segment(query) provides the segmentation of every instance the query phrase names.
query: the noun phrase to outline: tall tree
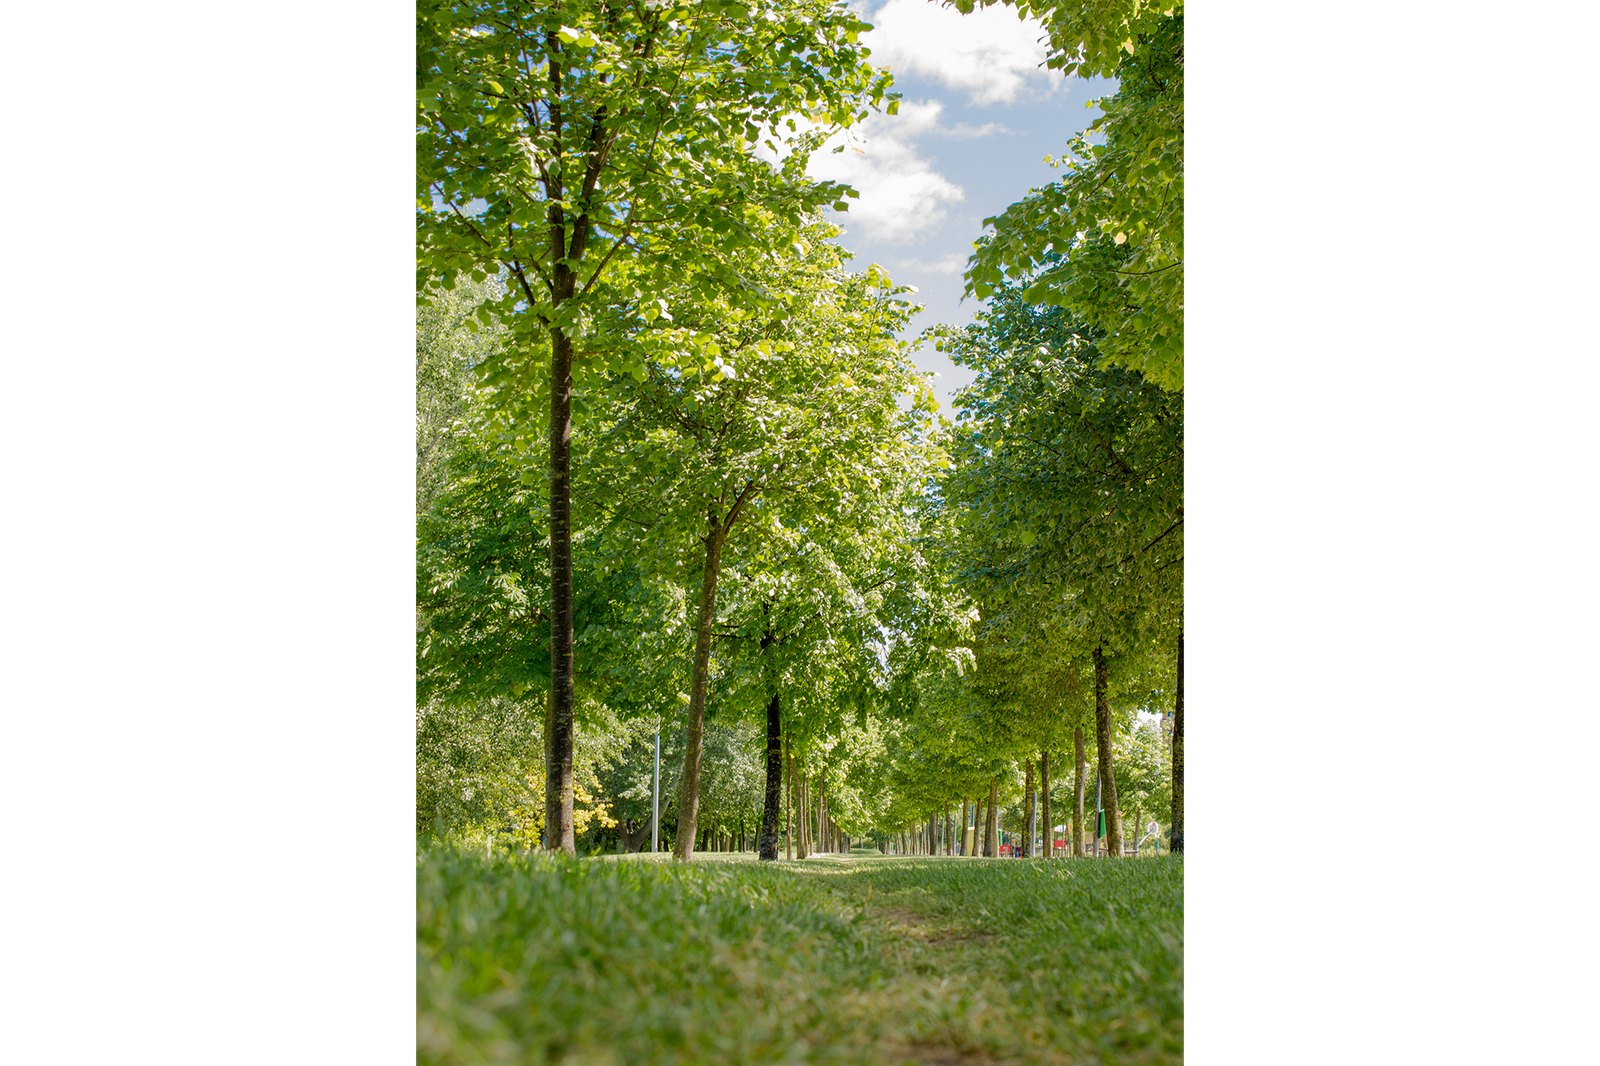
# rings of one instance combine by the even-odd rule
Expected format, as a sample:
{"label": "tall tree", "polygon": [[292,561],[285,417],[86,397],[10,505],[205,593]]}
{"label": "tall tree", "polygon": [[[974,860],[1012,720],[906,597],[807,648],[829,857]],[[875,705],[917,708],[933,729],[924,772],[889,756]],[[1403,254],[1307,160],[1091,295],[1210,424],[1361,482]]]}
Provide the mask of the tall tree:
{"label": "tall tree", "polygon": [[[1042,20],[1049,31],[1048,65],[1074,75],[1116,77],[1118,91],[1098,102],[1103,114],[1083,133],[1071,140],[1067,157],[1051,162],[1068,170],[1066,178],[1033,191],[997,216],[984,220],[995,232],[978,247],[967,273],[967,292],[982,298],[999,289],[1005,280],[1026,282],[1029,302],[1069,307],[1103,334],[1098,354],[1108,364],[1141,371],[1152,382],[1176,392],[1183,384],[1183,268],[1184,96],[1183,4],[1151,5],[1132,0],[1002,0]],[[963,12],[984,4],[983,0],[954,0]]]}
{"label": "tall tree", "polygon": [[[736,562],[752,573],[790,545],[838,540],[851,528],[895,528],[885,508],[900,502],[908,474],[929,466],[918,434],[933,403],[896,333],[912,309],[877,267],[856,276],[843,271],[843,252],[822,240],[835,229],[821,225],[799,233],[769,253],[736,258],[743,276],[787,308],[782,315],[748,316],[729,303],[683,301],[685,310],[648,340],[653,351],[662,350],[664,337],[699,338],[703,363],[668,365],[651,357],[642,365],[625,412],[596,444],[596,459],[614,472],[610,487],[595,484],[594,499],[619,525],[638,527],[640,555],[670,556],[696,568],[694,650],[688,687],[687,734],[675,855],[686,860],[695,846],[699,737],[711,684],[713,645],[719,631],[718,594],[725,567]],[[915,401],[904,411],[897,401],[909,393]],[[748,636],[758,639],[767,629],[758,624]]]}
{"label": "tall tree", "polygon": [[[748,289],[728,261],[728,251],[755,243],[772,216],[795,221],[844,190],[803,180],[806,157],[819,138],[799,138],[779,169],[755,159],[752,148],[763,139],[776,148],[777,128],[792,115],[809,115],[827,131],[853,123],[885,95],[888,77],[873,71],[855,37],[868,27],[842,6],[821,0],[630,0],[422,0],[417,26],[419,286],[494,275],[507,278],[506,295],[480,304],[481,318],[507,323],[516,339],[493,364],[493,375],[524,386],[501,394],[529,423],[548,410],[550,684],[547,847],[573,852],[572,759],[575,689],[570,453],[574,390],[588,372],[627,368],[625,339],[639,327],[656,283],[671,277],[693,284],[708,298],[733,297],[759,311],[771,306],[764,294]],[[608,274],[608,268],[630,259],[636,268],[624,286]]]}
{"label": "tall tree", "polygon": [[[985,618],[1009,642],[1050,626],[1057,654],[1095,664],[1095,728],[1104,788],[1111,774],[1107,744],[1112,659],[1171,656],[1182,611],[1183,475],[1182,395],[1161,389],[1139,372],[1098,365],[1099,332],[1068,310],[1029,302],[1023,284],[1002,286],[973,327],[945,332],[940,344],[957,362],[974,367],[978,377],[957,399],[960,415],[950,444],[955,463],[941,487],[958,518],[960,579],[981,599]],[[1107,789],[1109,829],[1117,824],[1114,782]],[[1149,663],[1130,661],[1121,675],[1149,673]]]}

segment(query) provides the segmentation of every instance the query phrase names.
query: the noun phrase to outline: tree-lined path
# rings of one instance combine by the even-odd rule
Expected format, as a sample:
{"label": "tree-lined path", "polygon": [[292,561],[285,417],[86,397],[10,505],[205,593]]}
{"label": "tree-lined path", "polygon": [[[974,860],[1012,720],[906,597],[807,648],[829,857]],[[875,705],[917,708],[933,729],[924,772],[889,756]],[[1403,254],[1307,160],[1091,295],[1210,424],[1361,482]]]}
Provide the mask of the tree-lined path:
{"label": "tree-lined path", "polygon": [[[484,863],[482,856],[435,853],[420,868],[419,1059],[431,1063],[560,1061],[670,1063],[788,1061],[865,1063],[1092,1062],[1178,1063],[1182,1045],[1182,873],[1179,859],[1069,864],[978,859],[886,858],[862,851],[850,857],[769,864],[707,856],[684,866],[660,857]],[[492,971],[479,960],[501,960]]]}
{"label": "tree-lined path", "polygon": [[[1181,1050],[1181,878],[1183,769],[1182,12],[1117,0],[1018,1],[1059,76],[1114,79],[1089,130],[1054,145],[1062,175],[990,220],[965,269],[976,320],[908,335],[916,294],[879,265],[854,262],[840,226],[858,191],[810,172],[832,137],[899,109],[890,70],[874,63],[859,10],[829,0],[427,0],[418,7],[418,370],[417,737],[423,1049],[437,1061],[911,1060],[933,1048],[976,1057],[1165,1062]],[[912,357],[934,348],[975,376],[945,412]],[[555,990],[569,987],[608,1006],[571,1014]],[[610,1011],[632,1001],[638,1024]]]}

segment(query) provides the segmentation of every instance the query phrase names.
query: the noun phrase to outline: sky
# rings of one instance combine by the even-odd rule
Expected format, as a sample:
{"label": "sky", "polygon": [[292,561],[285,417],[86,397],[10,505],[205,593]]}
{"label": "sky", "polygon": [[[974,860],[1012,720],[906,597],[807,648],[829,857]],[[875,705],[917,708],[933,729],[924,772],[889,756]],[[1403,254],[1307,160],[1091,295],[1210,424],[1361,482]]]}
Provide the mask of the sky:
{"label": "sky", "polygon": [[[875,114],[857,128],[837,136],[812,158],[809,171],[814,178],[848,182],[860,192],[847,211],[832,216],[846,230],[836,241],[854,253],[853,270],[877,263],[898,283],[917,287],[915,299],[926,306],[903,335],[909,340],[930,325],[969,323],[980,304],[961,298],[965,263],[988,218],[1059,175],[1043,158],[1064,154],[1067,140],[1100,114],[1085,103],[1115,90],[1113,81],[1069,78],[1040,66],[1045,56],[1042,27],[999,5],[966,14],[922,0],[860,0],[852,6],[875,28],[862,36],[875,65],[890,67],[902,100],[897,116]],[[939,374],[932,386],[946,417],[954,417],[949,400],[972,376],[927,346],[915,356],[919,368]],[[840,143],[847,149],[837,156],[829,150]]]}
{"label": "sky", "polygon": [[[978,300],[962,299],[963,272],[974,241],[986,231],[982,222],[1062,174],[1043,160],[1065,154],[1068,140],[1101,114],[1090,102],[1115,91],[1115,81],[1069,77],[1045,67],[1044,30],[1035,19],[1020,19],[1012,7],[997,4],[965,15],[931,0],[851,0],[850,7],[875,28],[861,36],[875,66],[889,68],[902,99],[896,115],[879,113],[830,139],[810,160],[810,177],[847,183],[859,191],[846,212],[824,211],[843,231],[835,242],[853,253],[852,270],[879,264],[897,284],[915,286],[914,300],[925,307],[901,334],[909,341],[934,324],[966,325],[980,308]],[[951,400],[973,377],[928,344],[913,355],[918,368],[936,375],[931,383],[944,417],[954,418]]]}

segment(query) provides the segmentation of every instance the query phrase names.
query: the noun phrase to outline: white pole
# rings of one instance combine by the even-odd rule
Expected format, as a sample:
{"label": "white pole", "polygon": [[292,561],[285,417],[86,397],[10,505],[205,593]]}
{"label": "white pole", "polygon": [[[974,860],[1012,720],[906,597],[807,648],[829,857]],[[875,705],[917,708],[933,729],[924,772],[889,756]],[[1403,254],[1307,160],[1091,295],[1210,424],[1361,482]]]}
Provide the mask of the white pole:
{"label": "white pole", "polygon": [[659,851],[659,774],[660,752],[659,723],[655,735],[655,744],[653,778],[653,809],[651,822],[652,830],[652,853]]}

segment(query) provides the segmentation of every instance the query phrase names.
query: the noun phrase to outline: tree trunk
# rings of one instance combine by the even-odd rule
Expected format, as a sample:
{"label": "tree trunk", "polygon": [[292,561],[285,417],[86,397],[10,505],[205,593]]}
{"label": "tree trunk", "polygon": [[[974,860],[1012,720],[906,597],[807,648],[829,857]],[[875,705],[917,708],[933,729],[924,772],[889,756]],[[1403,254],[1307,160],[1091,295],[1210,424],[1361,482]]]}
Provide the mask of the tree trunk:
{"label": "tree trunk", "polygon": [[975,827],[976,853],[981,857],[990,857],[988,827],[993,815],[988,794],[980,794],[981,814],[981,820]]}
{"label": "tree trunk", "polygon": [[[777,861],[779,836],[778,825],[782,786],[782,740],[780,697],[775,691],[767,707],[766,752],[766,768],[763,813],[758,839],[758,857],[765,861]],[[761,639],[762,652],[773,643],[775,637],[768,631]]]}
{"label": "tree trunk", "polygon": [[993,858],[998,856],[998,824],[997,797],[998,777],[992,777],[990,781],[988,808],[985,839],[985,856]]}
{"label": "tree trunk", "polygon": [[807,779],[803,769],[803,760],[797,758],[795,781],[796,793],[796,808],[797,858],[806,859],[810,853],[808,846],[808,817],[809,809],[807,793]]}
{"label": "tree trunk", "polygon": [[799,820],[800,842],[802,849],[799,858],[809,858],[814,852],[814,842],[812,838],[810,782],[809,774],[803,770],[798,776],[799,797],[800,801],[798,809],[801,813]]}
{"label": "tree trunk", "polygon": [[824,855],[827,851],[825,812],[825,785],[819,774],[815,783],[816,794],[813,805],[814,833],[815,852]]}
{"label": "tree trunk", "polygon": [[543,814],[543,823],[541,831],[541,848],[548,850],[557,850],[558,845],[552,843],[552,831],[559,821],[550,817],[551,804],[550,799],[551,793],[548,786],[551,767],[555,765],[553,753],[552,701],[547,694],[544,722],[544,754],[546,770],[545,808]]}
{"label": "tree trunk", "polygon": [[680,783],[679,821],[674,854],[679,861],[687,861],[692,857],[698,811],[699,772],[703,746],[703,726],[708,684],[711,631],[715,613],[715,596],[720,566],[720,554],[726,527],[713,516],[709,520],[712,529],[704,539],[705,551],[696,633],[683,773]]}
{"label": "tree trunk", "polygon": [[981,791],[975,803],[974,816],[974,840],[973,855],[983,857],[986,843],[985,821],[986,817],[986,794]]}
{"label": "tree trunk", "polygon": [[946,856],[955,856],[955,830],[952,820],[952,813],[950,804],[947,799],[944,805],[946,838]]}
{"label": "tree trunk", "polygon": [[1183,715],[1184,671],[1183,635],[1180,630],[1178,644],[1176,694],[1172,735],[1172,801],[1171,824],[1169,831],[1169,845],[1173,854],[1183,854]]}
{"label": "tree trunk", "polygon": [[817,835],[820,852],[825,854],[830,852],[827,830],[826,791],[826,784],[819,774],[817,785],[817,799],[816,803],[817,823]]}
{"label": "tree trunk", "polygon": [[1081,723],[1074,727],[1075,774],[1074,793],[1074,805],[1072,819],[1073,828],[1072,855],[1076,857],[1084,856],[1083,841],[1083,830],[1085,795],[1085,772],[1086,768],[1083,732]]}
{"label": "tree trunk", "polygon": [[795,843],[794,839],[793,798],[793,764],[789,738],[786,732],[783,739],[785,768],[788,785],[785,791],[785,844],[786,858],[790,860],[794,858]]}
{"label": "tree trunk", "polygon": [[1036,823],[1033,764],[1031,759],[1025,761],[1025,794],[1023,857],[1034,858],[1034,842]]}
{"label": "tree trunk", "polygon": [[[551,582],[550,649],[551,661],[550,736],[546,770],[546,848],[574,856],[573,785],[574,717],[575,699],[574,674],[573,570],[571,557],[570,464],[572,369],[572,343],[559,329],[552,328],[550,447],[550,560]],[[558,303],[572,294],[576,278],[563,266],[556,273]]]}
{"label": "tree trunk", "polygon": [[[794,798],[796,845],[796,858],[803,860],[809,856],[806,824],[807,820],[806,785],[806,777],[800,766],[796,766],[792,773],[795,793]],[[804,762],[797,758],[797,762]]]}
{"label": "tree trunk", "polygon": [[833,852],[829,831],[829,821],[827,813],[826,792],[826,786],[825,781],[819,781],[818,792],[818,832],[821,853],[827,854]]}
{"label": "tree trunk", "polygon": [[1041,804],[1044,824],[1044,854],[1047,859],[1054,859],[1053,815],[1051,797],[1051,786],[1049,766],[1049,756],[1047,751],[1041,751],[1040,756]]}
{"label": "tree trunk", "polygon": [[1122,857],[1123,835],[1117,796],[1112,754],[1111,727],[1108,702],[1108,668],[1101,647],[1097,646],[1094,651],[1096,732],[1099,768],[1103,791],[1102,806],[1106,813],[1106,835],[1108,856]]}

